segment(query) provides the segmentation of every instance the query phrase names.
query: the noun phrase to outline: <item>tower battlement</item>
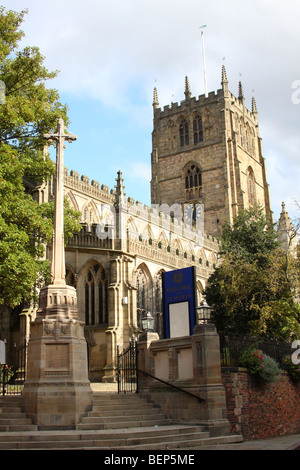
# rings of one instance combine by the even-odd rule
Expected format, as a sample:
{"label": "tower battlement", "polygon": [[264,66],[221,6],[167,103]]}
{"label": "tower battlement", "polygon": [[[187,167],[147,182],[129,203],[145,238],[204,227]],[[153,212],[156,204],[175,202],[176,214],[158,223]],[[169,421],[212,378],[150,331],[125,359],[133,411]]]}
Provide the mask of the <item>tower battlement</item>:
{"label": "tower battlement", "polygon": [[154,117],[158,119],[170,117],[180,112],[192,111],[197,110],[200,108],[222,103],[227,96],[230,106],[235,108],[242,113],[249,119],[257,123],[257,111],[254,98],[252,98],[252,111],[245,106],[245,100],[235,96],[229,89],[226,96],[222,87],[216,91],[209,92],[207,97],[203,94],[196,97],[190,97],[179,102],[175,102],[165,106],[162,108],[158,106],[158,102],[153,104],[154,110]]}
{"label": "tower battlement", "polygon": [[164,115],[168,114],[171,115],[177,112],[186,108],[194,108],[207,105],[223,97],[223,91],[220,89],[215,92],[213,91],[209,93],[207,97],[204,94],[197,97],[192,97],[182,100],[180,103],[176,102],[170,104],[172,105],[167,105],[162,108],[156,107],[155,106],[154,111],[155,117],[162,117],[163,113]]}

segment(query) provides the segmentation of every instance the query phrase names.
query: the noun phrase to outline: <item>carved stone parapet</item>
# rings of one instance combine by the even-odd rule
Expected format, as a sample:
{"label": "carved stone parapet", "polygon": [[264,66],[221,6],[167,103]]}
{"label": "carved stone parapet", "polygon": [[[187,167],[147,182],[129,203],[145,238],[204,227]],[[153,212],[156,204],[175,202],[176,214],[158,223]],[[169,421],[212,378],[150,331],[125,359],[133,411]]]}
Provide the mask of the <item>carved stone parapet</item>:
{"label": "carved stone parapet", "polygon": [[49,337],[54,336],[55,338],[62,337],[60,338],[69,337],[73,337],[81,339],[85,338],[84,337],[84,322],[73,319],[61,319],[49,318],[45,318],[36,321],[33,327],[40,328],[40,335]]}

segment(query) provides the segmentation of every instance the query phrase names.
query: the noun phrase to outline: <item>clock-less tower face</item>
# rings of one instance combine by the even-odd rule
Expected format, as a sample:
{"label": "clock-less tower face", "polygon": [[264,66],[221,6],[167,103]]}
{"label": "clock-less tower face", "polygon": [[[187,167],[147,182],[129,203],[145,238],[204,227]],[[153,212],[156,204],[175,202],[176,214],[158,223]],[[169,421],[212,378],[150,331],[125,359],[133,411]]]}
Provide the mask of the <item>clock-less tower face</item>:
{"label": "clock-less tower face", "polygon": [[151,204],[204,204],[204,229],[206,233],[215,236],[221,236],[222,224],[227,220],[232,221],[239,209],[246,209],[252,205],[259,204],[265,208],[266,215],[271,216],[270,200],[264,161],[259,134],[256,104],[252,98],[252,112],[246,108],[242,89],[240,84],[238,99],[229,90],[224,67],[222,73],[222,88],[205,96],[191,97],[186,79],[185,101],[159,109],[156,89],[154,95],[154,127],[152,137],[152,157]]}

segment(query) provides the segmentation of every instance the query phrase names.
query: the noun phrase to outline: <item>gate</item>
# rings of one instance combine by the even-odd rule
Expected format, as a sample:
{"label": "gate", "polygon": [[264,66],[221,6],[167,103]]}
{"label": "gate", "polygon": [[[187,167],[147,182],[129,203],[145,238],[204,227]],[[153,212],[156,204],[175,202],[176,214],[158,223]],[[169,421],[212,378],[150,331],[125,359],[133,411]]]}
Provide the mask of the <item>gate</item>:
{"label": "gate", "polygon": [[11,351],[7,355],[5,364],[0,364],[0,395],[18,395],[22,392],[26,377],[27,357],[27,342],[23,346],[19,347],[13,347]]}
{"label": "gate", "polygon": [[117,369],[118,389],[118,393],[138,393],[137,363],[137,340],[132,340],[129,345],[127,349],[125,349],[120,354],[119,350],[119,346],[117,346]]}

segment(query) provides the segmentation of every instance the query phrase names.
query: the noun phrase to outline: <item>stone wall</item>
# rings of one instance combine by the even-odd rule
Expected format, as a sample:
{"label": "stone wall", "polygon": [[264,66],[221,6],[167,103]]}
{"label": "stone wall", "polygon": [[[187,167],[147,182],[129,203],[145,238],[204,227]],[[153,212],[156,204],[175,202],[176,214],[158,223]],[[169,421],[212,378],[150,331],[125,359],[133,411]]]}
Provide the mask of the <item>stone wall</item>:
{"label": "stone wall", "polygon": [[[285,371],[281,373],[277,380],[271,383],[264,382],[252,376],[244,368],[223,368],[221,373],[218,338],[212,325],[198,325],[193,336],[163,340],[157,340],[158,336],[154,333],[149,333],[138,341],[139,361],[139,392],[161,408],[168,417],[174,421],[203,424],[213,435],[227,434],[242,435],[245,440],[261,439],[300,432],[300,383],[293,382]],[[184,389],[188,394],[177,388],[172,389],[169,385]],[[203,398],[202,402],[197,402],[197,396]]]}
{"label": "stone wall", "polygon": [[139,393],[147,397],[148,401],[152,402],[159,406],[168,417],[176,422],[192,423],[201,425],[213,436],[228,435],[230,431],[229,423],[226,417],[226,404],[225,389],[222,383],[220,361],[219,337],[213,324],[200,324],[195,326],[193,335],[159,340],[156,333],[145,332],[140,337],[138,343],[138,357]]}
{"label": "stone wall", "polygon": [[245,369],[237,369],[227,370],[223,369],[222,374],[222,380],[226,390],[227,415],[230,425],[232,434],[237,434],[241,433],[245,439],[261,439],[300,432],[300,384],[296,384],[290,380],[287,374],[284,371],[275,382],[269,383],[262,382],[249,375]]}

